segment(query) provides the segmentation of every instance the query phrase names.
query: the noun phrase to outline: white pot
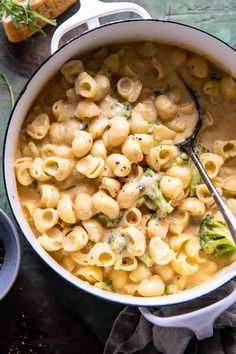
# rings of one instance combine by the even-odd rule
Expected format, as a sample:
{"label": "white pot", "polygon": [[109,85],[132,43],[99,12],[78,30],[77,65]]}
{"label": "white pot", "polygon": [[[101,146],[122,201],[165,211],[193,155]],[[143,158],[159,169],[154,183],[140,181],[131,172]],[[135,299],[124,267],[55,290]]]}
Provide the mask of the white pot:
{"label": "white pot", "polygon": [[[103,3],[97,0],[81,0],[81,7],[78,13],[68,20],[56,30],[52,40],[52,54],[37,70],[21,92],[10,117],[4,143],[4,178],[7,195],[14,215],[21,230],[31,245],[44,261],[67,281],[79,288],[104,299],[124,304],[128,304],[142,307],[140,309],[144,316],[152,322],[163,326],[180,327],[186,327],[192,329],[200,339],[212,335],[212,326],[217,317],[236,300],[236,289],[227,297],[217,303],[194,312],[179,316],[164,318],[152,315],[144,306],[159,306],[172,305],[192,300],[212,292],[233,278],[236,274],[236,262],[211,280],[199,286],[175,295],[149,298],[135,297],[106,292],[89,285],[63,269],[38,243],[23,214],[18,196],[16,182],[14,174],[14,162],[18,139],[23,121],[40,90],[65,62],[75,56],[80,56],[101,46],[127,41],[150,40],[171,44],[188,48],[205,55],[217,64],[221,64],[231,75],[236,76],[236,53],[234,49],[219,39],[205,32],[183,24],[167,21],[152,20],[147,12],[136,4],[126,3]],[[121,21],[95,28],[91,28],[99,25],[98,17],[116,12],[133,11],[147,19]],[[75,38],[58,50],[57,49],[61,36],[69,30],[84,22],[88,23],[90,30]]]}

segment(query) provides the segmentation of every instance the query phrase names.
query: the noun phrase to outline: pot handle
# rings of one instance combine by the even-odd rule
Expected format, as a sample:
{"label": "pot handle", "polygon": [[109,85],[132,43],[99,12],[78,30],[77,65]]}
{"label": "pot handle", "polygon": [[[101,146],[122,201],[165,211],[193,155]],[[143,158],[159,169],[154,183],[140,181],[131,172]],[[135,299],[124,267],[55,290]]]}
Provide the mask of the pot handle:
{"label": "pot handle", "polygon": [[139,307],[139,309],[142,314],[147,320],[155,325],[160,325],[158,326],[165,327],[184,328],[191,329],[195,334],[198,340],[201,340],[213,336],[213,328],[215,320],[219,316],[227,309],[236,302],[236,287],[228,296],[217,302],[205,307],[198,310],[187,313],[180,315],[168,317],[162,317],[152,314],[147,308],[143,307]]}
{"label": "pot handle", "polygon": [[149,19],[151,18],[150,14],[142,7],[134,3],[127,2],[123,2],[105,3],[99,0],[80,0],[80,8],[77,13],[76,13],[57,28],[53,35],[51,43],[51,52],[52,54],[58,49],[60,40],[64,34],[78,26],[84,23],[87,23],[89,30],[100,26],[99,18],[105,16],[117,13],[126,12],[133,12],[141,16],[142,18]]}

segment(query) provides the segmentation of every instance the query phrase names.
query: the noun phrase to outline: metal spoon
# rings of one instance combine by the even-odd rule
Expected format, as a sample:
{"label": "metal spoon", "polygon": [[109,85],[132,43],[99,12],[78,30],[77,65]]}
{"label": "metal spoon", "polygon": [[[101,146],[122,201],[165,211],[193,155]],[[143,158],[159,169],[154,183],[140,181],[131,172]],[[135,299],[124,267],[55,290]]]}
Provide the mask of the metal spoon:
{"label": "metal spoon", "polygon": [[213,197],[227,224],[233,238],[236,243],[236,219],[231,211],[225,203],[207,173],[194,150],[193,142],[197,135],[202,125],[202,119],[201,108],[195,93],[186,83],[183,78],[178,75],[183,84],[190,95],[192,97],[196,107],[196,111],[198,112],[198,118],[194,129],[191,135],[184,140],[175,144],[178,147],[186,151],[191,158],[199,172],[203,180],[207,186]]}

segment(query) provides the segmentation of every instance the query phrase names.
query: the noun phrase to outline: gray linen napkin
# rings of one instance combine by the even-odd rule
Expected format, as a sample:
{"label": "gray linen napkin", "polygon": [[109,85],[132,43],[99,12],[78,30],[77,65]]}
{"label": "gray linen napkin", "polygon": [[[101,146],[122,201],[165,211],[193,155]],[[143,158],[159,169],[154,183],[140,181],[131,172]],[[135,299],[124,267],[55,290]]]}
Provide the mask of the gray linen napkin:
{"label": "gray linen napkin", "polygon": [[[214,327],[214,336],[198,342],[193,332],[187,329],[171,328],[166,328],[152,325],[141,315],[137,307],[126,307],[119,315],[114,324],[104,350],[104,354],[129,354],[133,353],[144,354],[181,354],[185,353],[194,354],[236,354],[236,303],[221,315],[216,321]],[[236,281],[232,281],[217,291],[198,300],[189,303],[173,306],[164,307],[156,309],[152,312],[160,315],[171,316],[196,310],[219,300],[228,295],[233,290],[236,285]]]}

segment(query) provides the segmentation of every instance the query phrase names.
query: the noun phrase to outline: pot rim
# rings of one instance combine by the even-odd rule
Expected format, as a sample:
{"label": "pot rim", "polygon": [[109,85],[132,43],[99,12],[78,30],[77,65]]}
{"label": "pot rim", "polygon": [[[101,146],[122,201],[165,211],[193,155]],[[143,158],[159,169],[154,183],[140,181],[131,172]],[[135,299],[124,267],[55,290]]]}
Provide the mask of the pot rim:
{"label": "pot rim", "polygon": [[[135,23],[140,22],[146,22],[167,23],[189,28],[202,33],[213,38],[229,48],[236,53],[236,49],[221,39],[203,30],[190,25],[175,21],[154,19],[129,19],[125,20],[114,21],[86,31],[74,37],[61,46],[57,51],[47,57],[36,69],[27,81],[19,94],[9,117],[7,124],[3,142],[3,157],[2,161],[3,173],[3,180],[7,198],[11,211],[18,226],[22,234],[30,244],[32,248],[51,269],[65,280],[74,286],[90,294],[98,297],[104,300],[119,303],[124,305],[139,306],[171,306],[192,301],[207,295],[215,291],[232,280],[235,275],[232,273],[220,281],[220,273],[210,281],[212,284],[211,288],[204,292],[203,288],[205,283],[198,286],[174,295],[166,295],[159,297],[137,297],[128,295],[116,294],[101,290],[80,280],[67,271],[61,266],[47,253],[44,255],[42,250],[33,245],[32,243],[22,230],[20,223],[11,203],[11,199],[9,194],[7,185],[8,185],[5,165],[6,163],[6,146],[8,138],[8,134],[15,111],[30,82],[34,79],[35,76],[42,67],[62,50],[71,43],[92,32],[101,30],[107,27],[131,22]],[[173,302],[172,298],[178,296],[180,294],[182,298]],[[197,291],[202,286],[202,290],[197,292]]]}

